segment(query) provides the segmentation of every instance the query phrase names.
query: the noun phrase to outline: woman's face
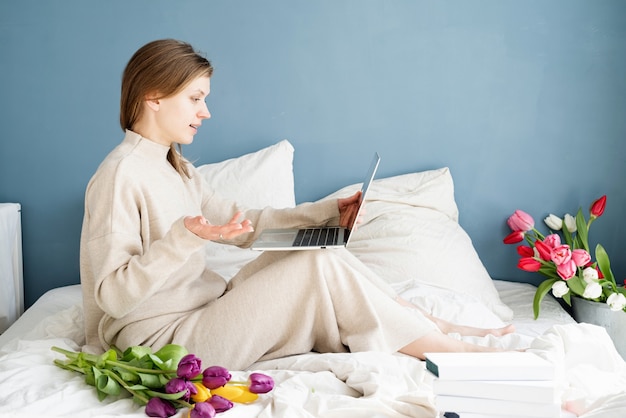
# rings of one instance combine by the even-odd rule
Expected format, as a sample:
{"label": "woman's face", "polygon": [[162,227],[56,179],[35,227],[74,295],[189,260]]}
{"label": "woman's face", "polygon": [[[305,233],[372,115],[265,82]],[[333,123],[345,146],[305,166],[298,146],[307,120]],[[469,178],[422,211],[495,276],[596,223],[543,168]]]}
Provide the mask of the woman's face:
{"label": "woman's face", "polygon": [[201,76],[189,83],[181,92],[169,97],[152,101],[149,105],[155,110],[153,124],[147,137],[157,142],[168,146],[173,143],[184,144],[190,144],[204,119],[211,118],[205,101],[210,91],[210,78],[206,76]]}

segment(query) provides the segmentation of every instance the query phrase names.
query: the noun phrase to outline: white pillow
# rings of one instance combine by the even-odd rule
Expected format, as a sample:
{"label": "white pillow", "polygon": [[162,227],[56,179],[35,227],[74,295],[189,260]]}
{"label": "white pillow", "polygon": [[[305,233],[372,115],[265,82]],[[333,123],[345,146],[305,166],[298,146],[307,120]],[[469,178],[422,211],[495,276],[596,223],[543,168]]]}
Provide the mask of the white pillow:
{"label": "white pillow", "polygon": [[[294,207],[295,203],[293,168],[293,158],[294,148],[288,140],[282,140],[276,144],[252,153],[217,163],[203,165],[196,167],[209,186],[218,192],[222,196],[234,200],[244,207],[254,209],[269,206],[277,208]],[[206,246],[206,263],[212,270],[217,272],[228,281],[247,263],[259,256],[260,252],[243,249],[234,246],[208,242]]]}
{"label": "white pillow", "polygon": [[[468,235],[458,223],[458,210],[454,198],[454,187],[452,177],[448,168],[439,169],[375,180],[368,193],[365,217],[350,241],[349,250],[381,277],[393,285],[400,285],[408,280],[472,296],[482,303],[504,321],[512,320],[513,311],[501,301],[492,280],[478,256]],[[325,198],[334,198],[351,195],[361,186],[356,184],[344,188]]]}

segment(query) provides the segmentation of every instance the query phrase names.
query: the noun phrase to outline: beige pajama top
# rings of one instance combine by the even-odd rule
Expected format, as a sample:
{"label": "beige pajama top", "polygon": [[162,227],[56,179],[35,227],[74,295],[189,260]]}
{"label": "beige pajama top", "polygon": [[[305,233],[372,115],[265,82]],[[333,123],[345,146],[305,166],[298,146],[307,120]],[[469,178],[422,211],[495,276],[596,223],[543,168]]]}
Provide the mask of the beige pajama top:
{"label": "beige pajama top", "polygon": [[393,291],[347,251],[307,251],[266,253],[245,267],[232,281],[232,288],[227,291],[225,279],[206,267],[203,248],[206,241],[185,229],[183,217],[203,214],[212,224],[226,224],[237,210],[245,210],[245,217],[251,220],[255,231],[224,243],[247,247],[264,228],[309,226],[338,223],[338,210],[336,200],[303,204],[291,209],[246,210],[219,196],[204,183],[200,174],[191,166],[192,179],[183,178],[166,159],[169,149],[128,130],[124,139],[104,160],[87,186],[80,250],[80,268],[85,321],[86,342],[89,347],[101,349],[113,344],[124,350],[129,345],[151,345],[154,349],[171,342],[183,345],[207,364],[217,364],[234,369],[243,369],[258,360],[311,351],[379,350],[395,351],[437,327],[418,313],[410,314],[392,299]]}

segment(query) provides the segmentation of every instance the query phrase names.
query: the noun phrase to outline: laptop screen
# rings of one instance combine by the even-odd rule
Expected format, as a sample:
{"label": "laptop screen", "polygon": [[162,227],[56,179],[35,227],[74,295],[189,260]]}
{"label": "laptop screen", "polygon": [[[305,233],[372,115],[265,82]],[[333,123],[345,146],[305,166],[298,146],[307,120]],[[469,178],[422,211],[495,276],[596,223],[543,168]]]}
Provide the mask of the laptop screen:
{"label": "laptop screen", "polygon": [[375,151],[374,156],[369,168],[364,182],[363,183],[361,191],[361,197],[359,207],[357,211],[356,215],[352,224],[348,229],[352,231],[356,226],[358,219],[363,207],[367,192],[373,180],[379,164],[380,160],[379,154]]}

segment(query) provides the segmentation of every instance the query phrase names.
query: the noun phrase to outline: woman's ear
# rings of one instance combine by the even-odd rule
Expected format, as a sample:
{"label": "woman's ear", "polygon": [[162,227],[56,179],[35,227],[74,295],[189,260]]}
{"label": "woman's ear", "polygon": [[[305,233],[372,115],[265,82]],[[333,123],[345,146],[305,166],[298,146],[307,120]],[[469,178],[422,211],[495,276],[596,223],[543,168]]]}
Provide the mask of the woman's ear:
{"label": "woman's ear", "polygon": [[159,111],[160,103],[157,95],[147,95],[145,101],[148,107],[155,111]]}

